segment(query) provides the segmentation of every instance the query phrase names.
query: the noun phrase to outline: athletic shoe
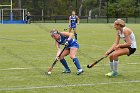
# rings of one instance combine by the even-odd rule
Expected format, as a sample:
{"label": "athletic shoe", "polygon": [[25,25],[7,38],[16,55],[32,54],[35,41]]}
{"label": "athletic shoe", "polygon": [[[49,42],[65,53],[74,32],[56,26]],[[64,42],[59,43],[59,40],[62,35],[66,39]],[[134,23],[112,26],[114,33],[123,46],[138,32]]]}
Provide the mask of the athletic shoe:
{"label": "athletic shoe", "polygon": [[118,76],[118,72],[113,71],[111,72],[110,72],[106,74],[105,75],[105,76],[112,77]]}
{"label": "athletic shoe", "polygon": [[83,69],[78,69],[77,75],[79,75],[84,72]]}
{"label": "athletic shoe", "polygon": [[61,73],[71,73],[71,70],[65,70]]}
{"label": "athletic shoe", "polygon": [[112,72],[108,72],[110,73],[105,74],[105,76],[111,76]]}

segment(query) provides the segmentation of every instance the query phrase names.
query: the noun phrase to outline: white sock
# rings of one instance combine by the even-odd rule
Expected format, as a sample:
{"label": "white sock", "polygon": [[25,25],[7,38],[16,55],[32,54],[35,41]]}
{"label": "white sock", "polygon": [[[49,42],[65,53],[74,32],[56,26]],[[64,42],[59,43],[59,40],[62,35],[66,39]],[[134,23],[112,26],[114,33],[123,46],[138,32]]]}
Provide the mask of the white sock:
{"label": "white sock", "polygon": [[113,71],[118,72],[118,65],[119,61],[117,60],[118,61],[114,60],[113,63]]}
{"label": "white sock", "polygon": [[110,68],[112,72],[113,70],[113,62],[108,62],[110,63]]}

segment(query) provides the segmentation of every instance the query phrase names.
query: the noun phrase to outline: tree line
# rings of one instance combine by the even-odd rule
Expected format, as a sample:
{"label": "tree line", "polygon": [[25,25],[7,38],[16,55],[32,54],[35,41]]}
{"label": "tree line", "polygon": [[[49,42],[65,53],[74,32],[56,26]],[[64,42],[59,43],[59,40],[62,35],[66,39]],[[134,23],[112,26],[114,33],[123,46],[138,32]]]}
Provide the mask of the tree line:
{"label": "tree line", "polygon": [[[130,17],[136,17],[140,16],[140,0],[13,0],[13,8],[22,8],[26,9],[31,12],[32,15],[41,15],[43,10],[43,15],[47,16],[64,15],[70,15],[72,10],[75,10],[77,14],[77,15],[82,16],[101,16],[118,17],[123,17],[121,16]],[[9,3],[10,0],[0,0],[1,5],[2,4],[6,4]]]}

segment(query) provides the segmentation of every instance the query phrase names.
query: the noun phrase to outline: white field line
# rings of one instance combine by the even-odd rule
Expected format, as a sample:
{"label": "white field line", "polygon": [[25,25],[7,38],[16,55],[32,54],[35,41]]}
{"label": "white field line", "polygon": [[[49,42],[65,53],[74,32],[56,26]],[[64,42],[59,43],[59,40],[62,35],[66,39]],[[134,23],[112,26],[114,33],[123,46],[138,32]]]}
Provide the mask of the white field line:
{"label": "white field line", "polygon": [[[1,70],[23,70],[34,69],[34,67],[29,67],[27,68],[12,68],[0,69]],[[40,68],[47,68],[45,67],[37,67]]]}
{"label": "white field line", "polygon": [[42,86],[35,86],[21,87],[18,86],[16,87],[11,88],[13,87],[9,88],[0,88],[0,91],[8,91],[21,90],[26,90],[39,89],[43,89],[56,88],[61,88],[74,87],[84,87],[82,86],[86,87],[91,86],[102,85],[115,84],[122,84],[135,83],[140,83],[140,80],[131,80],[133,81],[129,81],[117,82],[103,82],[99,83],[87,84],[70,84],[56,85]]}
{"label": "white field line", "polygon": [[[41,69],[45,68],[43,69],[48,68],[50,67],[30,67],[26,68],[22,67],[24,68],[20,67],[22,68],[18,67],[16,68],[6,68],[0,69],[0,71],[2,71],[6,70],[4,71],[9,70],[25,70],[39,68],[43,68]],[[121,66],[124,66],[128,64],[129,65],[139,65],[140,63],[129,63],[125,64],[121,64]],[[86,67],[88,65],[82,65],[82,67]],[[74,68],[76,66],[70,66],[70,68]],[[53,68],[57,68],[57,69],[61,67],[55,67]],[[95,65],[98,66],[103,66],[101,65]],[[103,64],[106,65],[110,65],[108,64]]]}

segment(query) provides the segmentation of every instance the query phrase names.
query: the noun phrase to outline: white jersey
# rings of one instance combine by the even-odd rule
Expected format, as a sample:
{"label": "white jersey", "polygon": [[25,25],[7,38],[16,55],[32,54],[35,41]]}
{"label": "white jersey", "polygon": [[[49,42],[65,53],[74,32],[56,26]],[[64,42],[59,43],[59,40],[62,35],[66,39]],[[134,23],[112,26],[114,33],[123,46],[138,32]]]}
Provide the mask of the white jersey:
{"label": "white jersey", "polygon": [[[130,37],[131,42],[131,46],[129,47],[133,48],[137,48],[137,46],[135,36],[133,32],[131,32]],[[126,27],[124,27],[122,32],[120,31],[119,30],[119,35],[121,39],[123,39],[126,43],[126,37],[125,39],[124,31]]]}

